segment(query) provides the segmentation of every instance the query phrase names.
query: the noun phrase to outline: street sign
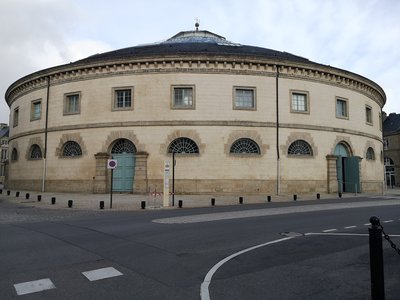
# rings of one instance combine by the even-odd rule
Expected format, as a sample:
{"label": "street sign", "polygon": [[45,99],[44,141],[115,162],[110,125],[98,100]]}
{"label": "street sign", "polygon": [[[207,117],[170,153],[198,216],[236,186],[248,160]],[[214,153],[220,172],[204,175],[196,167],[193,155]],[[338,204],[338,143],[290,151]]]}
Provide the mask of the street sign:
{"label": "street sign", "polygon": [[107,168],[110,169],[116,169],[118,164],[117,165],[117,160],[115,159],[108,159],[107,162]]}

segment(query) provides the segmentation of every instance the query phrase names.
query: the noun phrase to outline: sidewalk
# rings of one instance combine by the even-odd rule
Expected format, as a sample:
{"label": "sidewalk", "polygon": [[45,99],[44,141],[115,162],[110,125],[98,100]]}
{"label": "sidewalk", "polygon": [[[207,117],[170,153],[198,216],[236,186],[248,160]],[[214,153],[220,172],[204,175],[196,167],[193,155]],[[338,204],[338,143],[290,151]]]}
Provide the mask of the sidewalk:
{"label": "sidewalk", "polygon": [[[211,206],[211,198],[215,198],[215,206],[239,205],[239,197],[243,197],[243,204],[260,204],[268,202],[267,195],[263,196],[259,195],[240,195],[236,196],[232,195],[175,195],[174,204],[172,207],[172,196],[170,195],[170,207],[162,207],[163,203],[163,196],[123,194],[113,192],[112,210],[141,210],[141,202],[145,201],[146,209],[169,209],[178,208],[179,200],[182,200],[182,207],[186,208],[203,207],[207,207]],[[19,191],[19,198],[16,195],[18,191],[11,190],[8,197],[7,190],[3,189],[0,198],[23,205],[31,206],[41,208],[91,210],[100,210],[100,201],[104,201],[104,210],[110,210],[110,194],[91,194],[69,193],[55,193],[47,192],[43,193],[36,191]],[[294,195],[271,195],[271,202],[289,202],[294,201]],[[377,194],[363,194],[345,193],[342,198],[368,197],[371,196],[375,197],[383,195]],[[313,200],[317,200],[317,194],[308,194],[297,195],[296,201]],[[400,196],[400,188],[388,189],[385,196]],[[338,194],[320,194],[320,199],[333,199],[338,198]],[[72,209],[68,207],[69,199],[73,201]],[[52,197],[55,197],[55,204],[52,204]],[[38,195],[41,195],[41,201],[38,201]]]}

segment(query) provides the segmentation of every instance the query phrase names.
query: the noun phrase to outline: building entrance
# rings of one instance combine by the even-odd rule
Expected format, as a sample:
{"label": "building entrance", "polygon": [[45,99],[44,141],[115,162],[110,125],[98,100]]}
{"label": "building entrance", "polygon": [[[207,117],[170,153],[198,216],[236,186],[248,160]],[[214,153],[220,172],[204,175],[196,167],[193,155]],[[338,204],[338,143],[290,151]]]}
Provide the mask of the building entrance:
{"label": "building entrance", "polygon": [[361,192],[360,178],[359,161],[359,157],[351,156],[347,147],[344,144],[340,143],[336,146],[334,153],[337,157],[337,169],[338,191],[341,192]]}
{"label": "building entrance", "polygon": [[113,176],[113,191],[120,192],[133,192],[135,169],[135,158],[136,148],[133,143],[126,139],[119,139],[114,145],[111,152],[113,159],[116,159],[118,163],[117,167],[114,171]]}

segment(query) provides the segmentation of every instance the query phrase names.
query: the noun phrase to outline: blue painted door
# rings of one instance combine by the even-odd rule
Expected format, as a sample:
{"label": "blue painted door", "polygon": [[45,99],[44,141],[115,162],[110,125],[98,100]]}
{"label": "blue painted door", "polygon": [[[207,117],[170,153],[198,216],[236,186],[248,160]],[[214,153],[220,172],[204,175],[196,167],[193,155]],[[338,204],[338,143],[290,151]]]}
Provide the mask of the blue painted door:
{"label": "blue painted door", "polygon": [[135,155],[132,153],[124,153],[122,154],[113,154],[113,158],[117,160],[117,167],[114,171],[113,176],[113,191],[120,192],[132,192],[133,190],[134,177],[135,163]]}
{"label": "blue painted door", "polygon": [[360,184],[359,163],[359,157],[354,156],[352,157],[347,157],[344,161],[344,167],[345,187],[345,191],[348,192],[355,192],[359,193],[361,190]]}

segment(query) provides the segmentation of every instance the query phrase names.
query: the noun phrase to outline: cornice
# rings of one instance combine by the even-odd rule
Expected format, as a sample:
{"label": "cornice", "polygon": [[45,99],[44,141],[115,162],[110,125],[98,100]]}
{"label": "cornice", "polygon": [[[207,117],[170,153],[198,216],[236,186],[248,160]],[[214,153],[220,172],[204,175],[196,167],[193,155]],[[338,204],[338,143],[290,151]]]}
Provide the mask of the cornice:
{"label": "cornice", "polygon": [[[174,127],[178,126],[183,127],[193,126],[226,127],[236,127],[259,128],[276,128],[276,123],[272,122],[237,121],[216,121],[212,120],[196,121],[191,121],[187,120],[179,121],[139,121],[117,122],[109,122],[86,124],[80,124],[52,127],[48,128],[48,132],[60,132],[76,130],[80,131],[89,129],[108,128],[140,127]],[[382,136],[378,136],[371,134],[354,130],[333,127],[312,125],[280,123],[279,128],[283,129],[306,130],[340,133],[365,137],[377,140],[377,141],[382,142]],[[45,129],[39,129],[23,132],[10,137],[9,140],[10,141],[23,137],[32,135],[43,134]]]}
{"label": "cornice", "polygon": [[127,60],[118,60],[85,64],[74,63],[46,69],[26,76],[12,84],[8,89],[5,96],[9,107],[18,98],[33,91],[45,88],[49,77],[51,86],[72,82],[88,80],[107,77],[149,74],[186,73],[247,75],[273,77],[279,72],[279,77],[297,80],[304,80],[316,82],[348,89],[358,92],[372,99],[381,107],[386,103],[386,97],[382,88],[374,82],[357,74],[328,66],[312,63],[302,63],[285,60],[277,60],[257,59],[253,57],[230,57],[220,56],[216,57],[200,56],[183,56],[156,58],[152,57]]}

